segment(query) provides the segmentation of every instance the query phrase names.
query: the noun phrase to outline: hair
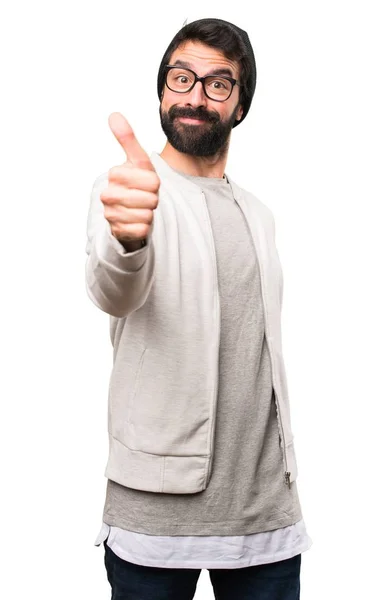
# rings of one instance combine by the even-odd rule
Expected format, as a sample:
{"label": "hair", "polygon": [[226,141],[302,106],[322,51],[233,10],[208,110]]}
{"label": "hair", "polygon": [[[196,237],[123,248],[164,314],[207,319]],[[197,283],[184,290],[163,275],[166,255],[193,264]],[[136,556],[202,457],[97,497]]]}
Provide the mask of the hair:
{"label": "hair", "polygon": [[256,80],[256,69],[254,55],[247,33],[231,23],[218,19],[202,19],[186,25],[178,32],[169,45],[163,57],[158,74],[158,94],[160,98],[165,82],[165,65],[169,63],[172,54],[180,45],[187,41],[197,41],[219,50],[230,60],[237,61],[240,67],[240,94],[239,101],[245,111],[242,120],[248,111],[255,90]]}

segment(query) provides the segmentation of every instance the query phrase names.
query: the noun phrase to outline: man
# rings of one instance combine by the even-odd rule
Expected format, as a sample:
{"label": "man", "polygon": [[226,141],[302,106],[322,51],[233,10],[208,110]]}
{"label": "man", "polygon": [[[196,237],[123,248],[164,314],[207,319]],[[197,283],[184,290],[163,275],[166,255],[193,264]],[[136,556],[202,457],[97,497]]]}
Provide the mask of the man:
{"label": "man", "polygon": [[158,84],[161,124],[168,140],[161,154],[146,155],[124,117],[116,112],[109,117],[110,128],[126,154],[126,161],[98,178],[93,187],[88,223],[87,291],[94,304],[110,315],[114,363],[110,381],[108,422],[109,456],[105,474],[108,479],[102,528],[95,544],[105,543],[105,564],[113,598],[185,600],[193,598],[201,568],[208,568],[216,599],[223,600],[269,599],[292,600],[299,599],[301,555],[312,543],[306,531],[296,486],[297,470],[281,341],[282,272],[274,241],[274,221],[271,211],[253,195],[236,185],[225,172],[232,129],[244,120],[251,104],[256,82],[255,59],[246,31],[219,19],[203,19],[184,26],[167,48],[159,69]]}

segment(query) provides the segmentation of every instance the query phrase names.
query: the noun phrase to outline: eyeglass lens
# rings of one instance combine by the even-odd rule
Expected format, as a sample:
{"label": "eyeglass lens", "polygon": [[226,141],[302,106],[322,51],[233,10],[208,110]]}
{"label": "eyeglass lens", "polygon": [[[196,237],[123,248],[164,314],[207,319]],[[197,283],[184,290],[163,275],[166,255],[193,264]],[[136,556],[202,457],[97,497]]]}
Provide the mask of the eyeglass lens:
{"label": "eyeglass lens", "polygon": [[[194,75],[191,71],[184,69],[177,69],[173,68],[168,71],[167,78],[167,84],[172,91],[179,92],[188,92],[193,85],[195,80]],[[206,92],[208,96],[215,100],[225,100],[230,96],[232,89],[232,83],[226,79],[216,76],[211,76],[206,78],[204,83]]]}

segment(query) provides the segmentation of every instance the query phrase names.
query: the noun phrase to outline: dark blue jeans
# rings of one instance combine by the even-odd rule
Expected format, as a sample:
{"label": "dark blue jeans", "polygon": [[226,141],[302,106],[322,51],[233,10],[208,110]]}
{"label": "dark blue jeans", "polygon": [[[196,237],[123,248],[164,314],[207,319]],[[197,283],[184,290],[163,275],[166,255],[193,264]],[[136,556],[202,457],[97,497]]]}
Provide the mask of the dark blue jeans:
{"label": "dark blue jeans", "polygon": [[[111,600],[193,600],[201,569],[182,568],[178,569],[138,565],[119,558],[104,541],[105,555],[104,560],[108,578],[112,591]],[[208,569],[216,600],[300,600],[300,579],[301,553],[291,558],[271,563],[236,569]]]}

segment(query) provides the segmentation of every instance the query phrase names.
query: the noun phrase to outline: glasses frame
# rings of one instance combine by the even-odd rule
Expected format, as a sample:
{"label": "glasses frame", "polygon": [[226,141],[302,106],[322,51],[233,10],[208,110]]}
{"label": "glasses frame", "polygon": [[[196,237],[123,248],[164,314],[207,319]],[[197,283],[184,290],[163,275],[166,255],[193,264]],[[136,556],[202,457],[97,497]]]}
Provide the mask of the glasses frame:
{"label": "glasses frame", "polygon": [[[235,85],[242,86],[236,79],[223,75],[211,75],[209,74],[203,77],[198,76],[193,70],[182,66],[176,65],[165,65],[165,84],[171,92],[184,94],[191,92],[191,91],[199,80],[202,84],[202,87],[205,95],[212,101],[223,102],[227,101],[231,96]],[[167,78],[168,74],[171,69],[182,69],[191,72],[194,76],[194,81],[191,86],[188,90],[180,91],[174,90],[169,86],[167,82]],[[213,77],[217,77],[223,79],[225,79],[231,83],[232,87],[229,94],[227,98],[222,100],[212,98],[207,92],[205,86],[205,80]]]}

